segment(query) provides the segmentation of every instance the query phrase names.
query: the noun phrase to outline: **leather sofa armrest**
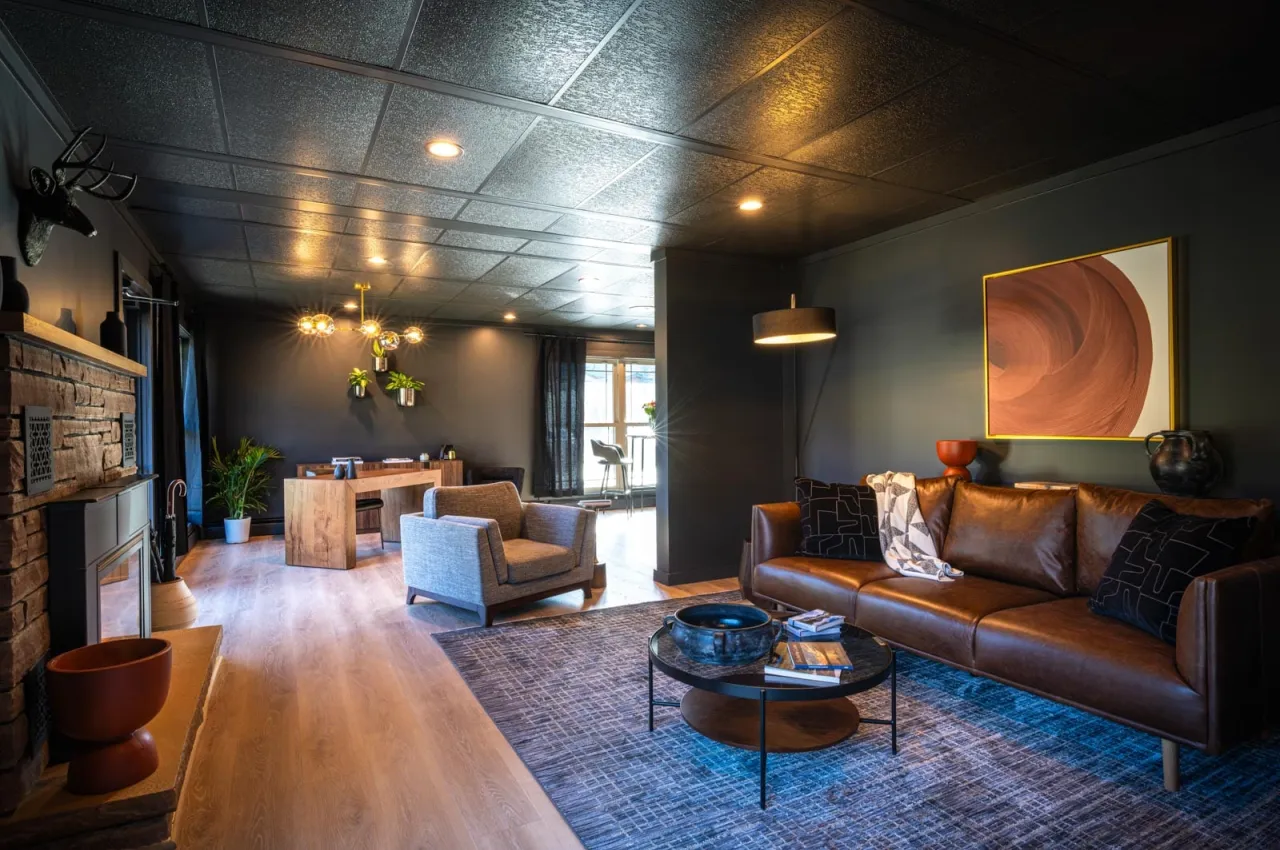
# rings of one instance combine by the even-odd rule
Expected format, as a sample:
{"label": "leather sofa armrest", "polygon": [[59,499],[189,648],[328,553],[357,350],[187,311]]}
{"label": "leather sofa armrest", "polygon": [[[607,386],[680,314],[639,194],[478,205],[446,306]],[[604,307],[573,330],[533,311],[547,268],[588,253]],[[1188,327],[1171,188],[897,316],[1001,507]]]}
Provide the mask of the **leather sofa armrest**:
{"label": "leather sofa armrest", "polygon": [[1235,743],[1253,737],[1280,720],[1280,556],[1233,566],[1195,579],[1184,594],[1178,614],[1175,655],[1178,671],[1194,690],[1206,698],[1209,722],[1207,751],[1214,754]]}
{"label": "leather sofa armrest", "polygon": [[751,543],[749,561],[740,580],[744,594],[750,595],[754,570],[757,565],[772,558],[796,554],[799,550],[801,541],[800,508],[796,501],[753,505],[750,539]]}

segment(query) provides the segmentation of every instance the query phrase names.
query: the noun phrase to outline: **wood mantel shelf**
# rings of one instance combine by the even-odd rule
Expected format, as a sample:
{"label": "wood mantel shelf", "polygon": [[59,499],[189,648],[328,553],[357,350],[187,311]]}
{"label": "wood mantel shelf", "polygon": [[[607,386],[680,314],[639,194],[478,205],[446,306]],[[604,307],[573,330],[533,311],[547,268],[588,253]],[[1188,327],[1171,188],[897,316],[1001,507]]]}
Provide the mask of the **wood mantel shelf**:
{"label": "wood mantel shelf", "polygon": [[128,358],[110,351],[85,339],[25,313],[9,312],[0,312],[0,335],[8,335],[33,340],[54,348],[78,358],[86,360],[109,370],[137,377],[147,377],[147,367]]}

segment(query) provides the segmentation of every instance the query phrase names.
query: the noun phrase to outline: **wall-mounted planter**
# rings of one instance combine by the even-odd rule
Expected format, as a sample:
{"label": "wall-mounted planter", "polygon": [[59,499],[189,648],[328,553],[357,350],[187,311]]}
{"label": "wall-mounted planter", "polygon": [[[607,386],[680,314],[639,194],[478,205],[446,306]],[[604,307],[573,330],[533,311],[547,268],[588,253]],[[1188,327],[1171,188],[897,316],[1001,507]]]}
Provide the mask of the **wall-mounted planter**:
{"label": "wall-mounted planter", "polygon": [[355,398],[365,398],[367,395],[367,385],[354,384],[352,388]]}
{"label": "wall-mounted planter", "polygon": [[402,388],[397,390],[397,404],[401,407],[413,407],[416,403],[416,390],[409,388]]}
{"label": "wall-mounted planter", "polygon": [[389,367],[388,357],[384,356],[373,356],[373,366],[375,373],[384,373],[388,371]]}

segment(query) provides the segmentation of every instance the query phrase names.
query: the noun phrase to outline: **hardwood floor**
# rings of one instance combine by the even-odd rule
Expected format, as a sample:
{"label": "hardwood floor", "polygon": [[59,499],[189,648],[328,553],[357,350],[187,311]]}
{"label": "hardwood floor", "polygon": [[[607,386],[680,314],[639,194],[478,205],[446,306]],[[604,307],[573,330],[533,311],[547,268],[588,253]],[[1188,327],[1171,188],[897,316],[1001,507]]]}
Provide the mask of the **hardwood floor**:
{"label": "hardwood floor", "polygon": [[[357,569],[340,571],[285,566],[282,538],[254,538],[244,545],[201,542],[180,570],[200,602],[200,624],[224,625],[223,664],[192,761],[178,817],[176,839],[181,848],[440,848],[444,850],[580,847],[580,843],[432,639],[433,632],[477,625],[475,615],[426,601],[406,607],[398,545],[379,553],[376,534],[359,536]],[[600,556],[608,565],[609,586],[584,605],[578,591],[535,604],[502,621],[734,589],[735,578],[669,588],[654,583],[654,511],[648,508],[628,520],[622,511],[601,516],[598,534]]]}

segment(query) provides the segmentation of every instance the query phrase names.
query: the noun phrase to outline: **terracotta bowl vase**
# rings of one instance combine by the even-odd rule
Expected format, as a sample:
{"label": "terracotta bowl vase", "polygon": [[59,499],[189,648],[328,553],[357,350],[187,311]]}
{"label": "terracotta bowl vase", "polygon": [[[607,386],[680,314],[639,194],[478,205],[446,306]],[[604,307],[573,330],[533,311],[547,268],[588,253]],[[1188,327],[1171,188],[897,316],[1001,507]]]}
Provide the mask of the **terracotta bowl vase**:
{"label": "terracotta bowl vase", "polygon": [[47,685],[54,728],[76,744],[68,767],[67,790],[77,794],[104,794],[135,784],[153,773],[160,764],[157,749],[150,732],[144,728],[164,707],[170,685],[172,665],[171,643],[159,638],[127,638],[90,645],[63,653],[47,662]]}
{"label": "terracotta bowl vase", "polygon": [[971,480],[971,474],[966,467],[976,459],[978,448],[977,440],[939,440],[936,444],[936,450],[938,458],[946,467],[943,473],[944,477],[959,477],[966,481]]}

